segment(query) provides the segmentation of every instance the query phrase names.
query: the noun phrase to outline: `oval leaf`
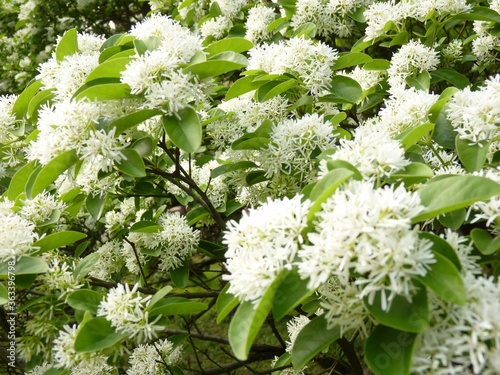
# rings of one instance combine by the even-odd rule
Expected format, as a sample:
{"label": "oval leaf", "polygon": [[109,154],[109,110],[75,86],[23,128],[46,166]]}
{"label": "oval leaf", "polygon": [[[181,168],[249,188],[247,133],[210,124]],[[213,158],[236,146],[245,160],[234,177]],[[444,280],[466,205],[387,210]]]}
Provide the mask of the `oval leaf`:
{"label": "oval leaf", "polygon": [[46,252],[46,251],[62,247],[73,243],[87,237],[87,235],[83,233],[75,231],[63,231],[50,234],[35,242],[32,246],[39,247],[37,253]]}
{"label": "oval leaf", "polygon": [[70,306],[76,309],[84,311],[88,311],[93,314],[96,314],[99,305],[102,299],[102,295],[95,291],[87,289],[83,289],[81,290],[77,290],[71,293],[68,297],[67,301]]}
{"label": "oval leaf", "polygon": [[131,149],[125,149],[121,151],[126,159],[116,163],[117,169],[126,174],[133,177],[142,177],[146,176],[145,166],[143,161],[140,155],[135,150]]}
{"label": "oval leaf", "polygon": [[197,114],[194,109],[188,107],[179,111],[178,114],[179,118],[176,116],[163,116],[162,119],[165,130],[171,141],[179,148],[189,153],[193,153],[200,147],[202,140],[202,128]]}
{"label": "oval leaf", "polygon": [[81,326],[80,326],[75,340],[74,347],[77,352],[92,352],[104,349],[114,345],[125,337],[126,335],[116,332],[109,321],[104,317],[98,317],[89,320]]}

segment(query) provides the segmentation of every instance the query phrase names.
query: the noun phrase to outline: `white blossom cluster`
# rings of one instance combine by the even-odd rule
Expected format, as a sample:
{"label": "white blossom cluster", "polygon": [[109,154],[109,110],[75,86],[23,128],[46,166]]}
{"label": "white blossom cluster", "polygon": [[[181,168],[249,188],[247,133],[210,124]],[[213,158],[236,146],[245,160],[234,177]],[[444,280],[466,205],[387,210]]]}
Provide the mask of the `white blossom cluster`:
{"label": "white blossom cluster", "polygon": [[246,70],[262,70],[270,74],[280,74],[289,73],[295,75],[310,92],[314,95],[320,94],[325,90],[330,88],[330,82],[333,74],[331,67],[338,56],[336,51],[322,42],[315,43],[311,40],[300,37],[295,37],[275,44],[263,44],[256,46],[250,50],[249,63]]}
{"label": "white blossom cluster", "polygon": [[155,324],[160,317],[152,321],[149,319],[149,315],[146,309],[152,296],[142,297],[138,290],[138,284],[135,284],[131,290],[127,284],[118,284],[117,287],[109,290],[106,297],[99,305],[97,312],[97,316],[104,316],[119,333],[126,334],[129,338],[134,339],[138,343],[149,341],[156,337],[158,333],[163,327]]}
{"label": "white blossom cluster", "polygon": [[140,345],[134,349],[129,359],[130,366],[127,370],[126,375],[156,375],[171,374],[168,370],[169,366],[175,365],[181,359],[182,353],[182,346],[174,347],[173,343],[167,339],[163,339],[150,344]]}

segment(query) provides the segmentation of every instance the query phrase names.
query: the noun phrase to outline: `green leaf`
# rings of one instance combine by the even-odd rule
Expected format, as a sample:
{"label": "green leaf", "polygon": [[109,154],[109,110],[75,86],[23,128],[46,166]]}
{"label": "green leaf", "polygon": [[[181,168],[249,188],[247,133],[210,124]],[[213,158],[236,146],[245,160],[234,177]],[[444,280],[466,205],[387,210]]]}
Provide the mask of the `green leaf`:
{"label": "green leaf", "polygon": [[79,159],[77,155],[75,150],[71,150],[62,153],[53,159],[42,168],[36,177],[32,186],[30,194],[26,194],[30,197],[28,198],[33,198],[41,192],[61,175],[65,171],[76,163]]}
{"label": "green leaf", "polygon": [[75,309],[84,311],[88,311],[94,315],[97,313],[98,307],[102,299],[102,295],[94,290],[86,289],[81,289],[73,292],[68,296],[67,301],[68,304]]}
{"label": "green leaf", "polygon": [[496,253],[500,248],[500,235],[498,235],[494,238],[486,231],[480,228],[474,228],[470,234],[472,240],[479,251],[484,255],[490,255]]}
{"label": "green leaf", "polygon": [[335,62],[331,70],[339,70],[354,66],[372,62],[373,60],[369,55],[359,52],[350,52],[340,56]]}
{"label": "green leaf", "polygon": [[283,82],[279,81],[279,83],[266,92],[261,97],[260,93],[261,89],[262,89],[267,86],[267,84],[261,87],[257,90],[257,94],[260,102],[264,102],[291,89],[297,86],[297,81],[294,79],[290,79]]}
{"label": "green leaf", "polygon": [[173,286],[167,285],[155,293],[149,302],[146,308],[146,311],[150,311],[155,305],[160,300],[173,290]]}
{"label": "green leaf", "polygon": [[424,238],[429,240],[433,243],[432,250],[442,255],[452,262],[457,269],[461,270],[462,267],[459,258],[454,249],[445,239],[430,232],[419,232],[419,237]]}
{"label": "green leaf", "polygon": [[450,83],[460,89],[463,89],[471,84],[467,77],[459,73],[455,70],[450,68],[441,68],[431,72],[432,77],[434,82],[441,80],[444,80]]}
{"label": "green leaf", "polygon": [[371,305],[366,297],[363,299],[365,306],[377,321],[389,327],[403,331],[418,333],[427,329],[430,320],[429,311],[426,288],[422,287],[417,290],[416,294],[412,296],[412,300],[410,303],[404,296],[398,295],[392,300],[389,310],[385,311],[382,307],[382,292],[377,292]]}
{"label": "green leaf", "polygon": [[86,257],[79,261],[73,272],[73,276],[76,280],[83,279],[92,269],[96,263],[100,260],[100,256],[102,256],[98,253],[96,252],[86,256]]}
{"label": "green leaf", "polygon": [[240,37],[231,37],[233,38],[228,38],[217,41],[212,43],[204,49],[210,54],[208,55],[213,56],[219,54],[223,52],[232,51],[238,53],[244,52],[249,50],[253,47],[253,43],[248,40],[248,39]]}
{"label": "green leaf", "polygon": [[434,124],[430,123],[427,123],[419,125],[407,129],[395,138],[400,141],[405,151],[406,151],[412,146],[418,142],[421,138],[425,136],[429,133],[434,129]]}
{"label": "green leaf", "polygon": [[15,173],[10,181],[8,189],[5,194],[9,200],[14,201],[21,193],[25,192],[26,185],[29,179],[29,178],[36,168],[34,160],[26,164]]}
{"label": "green leaf", "polygon": [[248,60],[242,55],[235,52],[230,51],[226,52],[223,52],[212,57],[208,60],[203,62],[192,64],[183,69],[185,73],[189,72],[195,74],[201,79],[218,76],[231,71],[242,69],[248,65]]}
{"label": "green leaf", "polygon": [[[20,275],[24,275],[44,273],[47,271],[48,267],[44,260],[37,257],[23,256],[18,258],[14,265],[14,272],[16,276]],[[0,265],[0,278],[6,278],[9,272],[9,262],[2,262]]]}
{"label": "green leaf", "polygon": [[350,103],[356,103],[363,98],[363,91],[361,87],[358,82],[351,78],[341,75],[337,75],[333,77],[330,91],[336,96]]}
{"label": "green leaf", "polygon": [[127,335],[116,332],[109,321],[104,317],[97,317],[89,320],[79,327],[74,345],[75,352],[92,352],[105,349],[114,345],[127,336]]}
{"label": "green leaf", "polygon": [[273,299],[277,288],[285,276],[286,271],[282,271],[276,278],[266,291],[262,298],[255,304],[251,301],[244,301],[238,308],[230,323],[228,334],[229,343],[235,356],[240,360],[246,360],[251,347],[262,325],[266,319],[273,306]]}
{"label": "green leaf", "polygon": [[0,306],[1,306],[9,302],[10,301],[9,298],[7,289],[2,282],[1,284],[0,282]]}
{"label": "green leaf", "polygon": [[391,178],[396,180],[400,180],[404,182],[408,186],[430,179],[434,176],[434,172],[430,167],[423,163],[416,162],[412,162],[403,169],[392,174]]}
{"label": "green leaf", "polygon": [[17,119],[22,119],[27,114],[29,104],[32,99],[38,92],[42,85],[40,81],[36,80],[29,84],[24,90],[15,101],[12,109],[12,113],[16,116]]}
{"label": "green leaf", "polygon": [[457,210],[441,215],[437,217],[438,221],[443,225],[453,230],[457,230],[461,227],[465,220],[467,212],[464,208]]}
{"label": "green leaf", "polygon": [[132,143],[131,148],[138,152],[139,155],[144,158],[149,156],[151,155],[153,151],[154,145],[153,139],[149,136],[145,136],[136,140]]}
{"label": "green leaf", "polygon": [[417,277],[417,279],[434,292],[436,296],[444,300],[455,304],[462,305],[466,304],[466,297],[467,295],[464,283],[460,273],[453,263],[444,256],[434,250],[433,252],[436,262],[430,265],[430,269],[424,277]]}
{"label": "green leaf", "polygon": [[254,168],[258,166],[253,162],[244,160],[234,163],[225,164],[215,168],[211,171],[211,177],[214,178],[218,177],[226,173],[232,172],[232,171],[250,168]]}
{"label": "green leaf", "polygon": [[389,44],[389,47],[392,47],[398,45],[402,45],[407,43],[409,38],[408,32],[405,30],[404,30],[400,32],[393,37]]}
{"label": "green leaf", "polygon": [[365,349],[365,360],[370,369],[373,371],[374,375],[409,375],[414,347],[416,340],[416,333],[404,332],[388,327],[379,324],[370,335],[366,342]]}
{"label": "green leaf", "polygon": [[317,182],[310,194],[310,200],[314,202],[311,207],[307,215],[308,226],[307,231],[313,230],[313,221],[317,212],[321,210],[321,206],[328,198],[332,196],[338,187],[353,176],[354,176],[354,172],[345,168],[337,168],[327,173],[322,179]]}
{"label": "green leaf", "polygon": [[458,14],[453,17],[450,21],[457,20],[474,20],[492,22],[500,23],[500,16],[497,12],[492,9],[486,7],[482,7],[478,6],[479,7],[473,7],[471,11]]}
{"label": "green leaf", "polygon": [[[441,146],[445,148],[451,149],[455,148],[455,139],[457,134],[450,122],[446,117],[446,104],[436,116],[435,125],[433,134],[432,139]],[[446,101],[449,99],[445,99]]]}
{"label": "green leaf", "polygon": [[246,93],[254,90],[258,88],[266,83],[265,81],[255,81],[255,76],[247,76],[239,79],[232,84],[229,88],[226,94],[225,99],[226,101],[239,96]]}
{"label": "green leaf", "polygon": [[178,112],[179,118],[175,116],[163,116],[162,119],[165,130],[171,141],[179,148],[189,153],[193,153],[200,147],[202,140],[202,128],[197,114],[195,110],[189,107],[186,107]]}
{"label": "green leaf", "polygon": [[500,184],[484,177],[468,175],[450,175],[443,178],[433,179],[417,191],[420,197],[422,204],[426,207],[424,211],[412,220],[413,223],[433,218],[442,214],[466,207],[477,201],[485,200],[496,195],[500,195]]}
{"label": "green leaf", "polygon": [[175,297],[160,299],[151,310],[149,315],[152,317],[159,315],[167,316],[174,315],[182,315],[198,313],[199,312],[204,311],[209,307],[204,303],[192,301],[185,298]]}
{"label": "green leaf", "polygon": [[182,288],[186,287],[189,281],[190,270],[188,265],[184,265],[181,267],[179,267],[170,271],[170,275],[173,283],[179,288]]}
{"label": "green leaf", "polygon": [[134,59],[131,57],[123,57],[119,58],[115,58],[104,62],[99,65],[93,70],[89,74],[84,82],[89,82],[101,78],[121,78],[121,73],[125,70],[126,66]]}
{"label": "green leaf", "polygon": [[150,109],[143,109],[132,113],[116,119],[109,124],[109,129],[116,128],[115,135],[121,134],[125,131],[155,116],[162,114],[162,112],[158,110]]}
{"label": "green leaf", "polygon": [[307,286],[308,280],[301,279],[296,268],[294,268],[285,278],[276,291],[273,302],[273,316],[276,321],[278,321],[282,319],[291,311],[315,291],[310,289]]}
{"label": "green leaf", "polygon": [[87,235],[83,233],[75,231],[63,231],[50,234],[42,238],[34,243],[32,246],[39,247],[38,253],[46,252],[46,251],[66,246],[87,237]]}
{"label": "green leaf", "polygon": [[64,33],[56,48],[56,61],[60,62],[67,56],[78,52],[77,32],[76,28],[72,28]]}
{"label": "green leaf", "polygon": [[473,172],[478,171],[482,169],[486,161],[490,142],[484,142],[471,144],[471,141],[461,139],[459,135],[457,135],[455,140],[456,148],[457,153],[459,158],[465,169],[469,172]]}
{"label": "green leaf", "polygon": [[381,59],[374,59],[371,61],[366,63],[363,67],[365,70],[369,70],[384,71],[389,69],[391,64],[389,60]]}
{"label": "green leaf", "polygon": [[316,317],[306,324],[298,334],[294,343],[291,351],[293,367],[297,369],[301,368],[311,361],[315,356],[328,347],[334,342],[339,339],[341,336],[339,325],[328,330],[328,323],[322,315]]}
{"label": "green leaf", "polygon": [[48,102],[54,97],[54,93],[55,89],[47,89],[39,92],[31,99],[28,106],[26,115],[34,122],[38,117],[36,111],[44,104]]}
{"label": "green leaf", "polygon": [[85,201],[85,206],[90,214],[96,221],[100,219],[103,213],[107,196],[107,194],[102,195],[98,194],[94,195],[92,193],[87,196],[87,197]]}
{"label": "green leaf", "polygon": [[120,162],[116,162],[115,164],[118,170],[132,177],[142,177],[146,176],[144,161],[138,153],[138,152],[133,149],[128,148],[120,151],[125,156],[125,160],[121,160]]}
{"label": "green leaf", "polygon": [[292,35],[292,37],[293,37],[307,36],[312,38],[316,35],[317,27],[314,23],[310,22],[305,22],[295,29]]}
{"label": "green leaf", "polygon": [[143,220],[145,221],[140,221],[133,224],[130,229],[130,232],[149,233],[155,233],[160,231],[163,230],[163,226],[162,226],[157,223],[153,221],[149,221]]}
{"label": "green leaf", "polygon": [[87,98],[92,101],[96,100],[101,101],[123,99],[138,98],[130,92],[130,87],[126,84],[117,82],[105,83],[97,83],[103,79],[101,78],[96,80],[88,82],[88,87],[84,88],[82,91],[78,90],[74,97],[75,100],[79,100],[85,98]]}
{"label": "green leaf", "polygon": [[238,306],[239,302],[238,298],[232,294],[228,293],[228,290],[231,284],[227,283],[221,291],[218,297],[216,303],[217,315],[217,319],[216,321],[218,325],[220,323]]}

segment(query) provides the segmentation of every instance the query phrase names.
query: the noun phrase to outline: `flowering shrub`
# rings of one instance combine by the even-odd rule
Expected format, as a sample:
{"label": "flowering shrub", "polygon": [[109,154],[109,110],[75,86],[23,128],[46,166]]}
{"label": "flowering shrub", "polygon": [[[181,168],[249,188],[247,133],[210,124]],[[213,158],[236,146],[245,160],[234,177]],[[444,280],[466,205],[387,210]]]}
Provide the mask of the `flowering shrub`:
{"label": "flowering shrub", "polygon": [[51,58],[38,66],[38,75],[20,94],[0,97],[0,279],[0,301],[7,335],[1,337],[15,352],[5,365],[10,373],[45,374],[223,374],[241,368],[252,373],[495,374],[500,373],[500,260],[500,75],[498,69],[500,1],[412,1],[395,2],[318,0],[236,1],[223,0],[177,1],[150,1],[152,13],[128,31],[108,37],[70,28],[60,37]]}

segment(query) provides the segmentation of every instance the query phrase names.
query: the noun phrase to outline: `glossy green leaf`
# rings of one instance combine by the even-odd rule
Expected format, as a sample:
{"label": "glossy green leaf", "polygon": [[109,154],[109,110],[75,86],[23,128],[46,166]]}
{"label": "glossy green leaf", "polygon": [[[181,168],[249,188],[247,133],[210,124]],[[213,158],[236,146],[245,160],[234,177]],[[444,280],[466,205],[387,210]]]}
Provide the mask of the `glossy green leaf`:
{"label": "glossy green leaf", "polygon": [[242,55],[235,52],[227,51],[214,56],[209,60],[203,62],[192,64],[183,69],[185,73],[189,72],[197,75],[201,79],[218,76],[232,71],[242,69],[248,65],[248,60]]}
{"label": "glossy green leaf", "polygon": [[232,84],[229,88],[224,99],[229,100],[235,98],[241,95],[254,90],[267,83],[263,81],[255,81],[255,76],[247,76],[239,79]]}
{"label": "glossy green leaf", "polygon": [[179,148],[189,153],[193,153],[200,147],[202,140],[202,128],[197,114],[195,110],[189,107],[186,107],[178,112],[179,119],[177,116],[163,116],[162,119],[165,130],[171,141]]}
{"label": "glossy green leaf", "polygon": [[309,280],[300,278],[297,269],[292,269],[292,271],[286,275],[285,279],[282,282],[277,289],[273,301],[273,316],[276,321],[278,321],[282,319],[309,296],[315,291],[308,288],[307,284]]}
{"label": "glossy green leaf", "polygon": [[430,219],[442,214],[466,207],[477,201],[485,200],[493,196],[500,195],[500,185],[490,179],[484,177],[468,175],[451,175],[444,178],[433,179],[417,191],[426,210],[412,220],[415,223],[424,220]]}
{"label": "glossy green leaf", "polygon": [[500,235],[497,235],[494,239],[486,230],[479,228],[474,228],[470,234],[472,240],[479,251],[484,255],[489,255],[493,254],[499,250],[500,250]]}
{"label": "glossy green leaf", "polygon": [[478,6],[474,7],[470,11],[457,14],[451,20],[473,20],[500,23],[500,16],[497,12],[492,9],[485,7]]}
{"label": "glossy green leaf", "polygon": [[453,263],[444,256],[434,250],[433,252],[436,262],[430,265],[430,269],[424,277],[417,277],[421,282],[435,293],[437,297],[449,302],[460,305],[465,305],[467,294],[463,280],[458,270]]}
{"label": "glossy green leaf", "polygon": [[350,67],[372,62],[374,60],[370,56],[364,53],[358,52],[349,52],[338,57],[333,66],[331,70],[339,70],[344,69]]}
{"label": "glossy green leaf", "polygon": [[102,79],[97,79],[88,83],[92,85],[90,85],[81,91],[78,90],[74,98],[75,100],[79,100],[85,98],[91,100],[104,101],[109,100],[124,99],[137,98],[137,96],[131,94],[130,87],[126,84],[117,82],[93,84]]}
{"label": "glossy green leaf", "polygon": [[473,172],[478,171],[482,169],[487,159],[490,142],[484,142],[471,144],[471,141],[461,139],[459,135],[457,135],[455,140],[456,148],[457,153],[459,158],[465,169],[469,172]]}
{"label": "glossy green leaf", "polygon": [[463,89],[471,84],[467,77],[459,73],[455,70],[450,68],[441,68],[431,72],[431,77],[432,75],[433,80],[444,80],[450,83],[460,89]]}
{"label": "glossy green leaf", "polygon": [[370,70],[383,71],[389,69],[390,65],[390,61],[389,60],[381,59],[373,59],[373,60],[364,64],[363,68],[366,70]]}
{"label": "glossy green leaf", "polygon": [[265,93],[262,98],[259,96],[261,88],[265,87],[265,85],[258,89],[259,100],[260,102],[264,102],[291,89],[297,86],[297,81],[294,79],[290,79],[283,82],[280,82]]}
{"label": "glossy green leaf", "polygon": [[403,331],[419,333],[424,331],[429,325],[430,318],[429,311],[426,288],[420,287],[412,297],[411,303],[403,296],[397,295],[392,301],[388,310],[384,310],[382,304],[382,292],[377,292],[372,303],[370,304],[367,297],[364,298],[364,303],[367,309],[378,322],[386,326]]}
{"label": "glossy green leaf", "polygon": [[68,305],[76,309],[87,311],[95,315],[97,312],[98,307],[102,299],[102,295],[94,290],[86,289],[81,289],[73,292],[68,296],[67,301]]}
{"label": "glossy green leaf", "polygon": [[351,78],[345,76],[339,75],[335,75],[332,80],[330,92],[336,96],[350,103],[356,103],[363,98],[363,91],[361,87],[358,82]]}
{"label": "glossy green leaf", "polygon": [[66,246],[87,237],[87,235],[83,233],[75,231],[63,231],[50,234],[42,238],[34,243],[33,246],[40,248],[37,253],[41,252],[45,252],[49,250],[55,249]]}
{"label": "glossy green leaf", "polygon": [[155,116],[162,114],[162,112],[158,110],[150,109],[142,109],[124,116],[116,119],[112,121],[109,125],[109,129],[116,128],[115,135],[121,134],[125,131]]}
{"label": "glossy green leaf", "polygon": [[121,150],[121,153],[125,156],[125,160],[121,160],[120,162],[116,162],[115,164],[118,170],[132,177],[142,177],[146,176],[146,174],[144,162],[140,155],[134,150],[129,148]]}
{"label": "glossy green leaf", "polygon": [[217,321],[216,319],[217,324],[221,323],[239,304],[239,299],[232,294],[227,292],[231,284],[227,283],[221,291],[218,297],[216,302],[217,314]]}
{"label": "glossy green leaf", "polygon": [[189,265],[184,265],[182,266],[174,269],[169,272],[170,274],[171,279],[175,286],[179,288],[183,288],[186,287],[189,281],[189,277],[190,273]]}
{"label": "glossy green leaf", "polygon": [[73,277],[77,280],[82,279],[87,276],[88,273],[92,270],[95,265],[100,259],[101,255],[97,252],[95,252],[86,256],[86,257],[79,261],[73,272]]}
{"label": "glossy green leaf", "polygon": [[26,164],[15,173],[11,180],[7,192],[3,194],[6,195],[9,200],[14,201],[21,193],[25,192],[25,188],[29,178],[36,168],[34,160]]}
{"label": "glossy green leaf", "polygon": [[249,50],[253,47],[253,43],[246,38],[238,37],[234,37],[230,38],[226,38],[212,43],[204,49],[212,56],[219,54],[223,52],[232,51],[238,53],[244,52]]}
{"label": "glossy green leaf", "polygon": [[238,170],[252,168],[254,168],[258,166],[253,162],[244,160],[234,163],[225,164],[215,168],[211,171],[211,177],[214,178],[218,177],[226,173]]}
{"label": "glossy green leaf", "polygon": [[416,333],[405,332],[381,325],[377,325],[366,341],[365,350],[365,361],[374,375],[409,375],[412,358],[416,337]]}
{"label": "glossy green leaf", "polygon": [[430,179],[434,176],[434,172],[430,167],[423,163],[416,162],[412,162],[403,169],[398,171],[391,175],[391,178],[402,181],[408,186]]}
{"label": "glossy green leaf", "polygon": [[301,368],[306,365],[318,354],[325,349],[327,349],[330,345],[341,337],[340,328],[338,325],[328,330],[328,323],[322,315],[316,317],[306,324],[298,334],[294,343],[291,351],[293,367],[297,369]]}
{"label": "glossy green leaf", "polygon": [[[23,275],[44,273],[47,271],[48,267],[44,260],[37,257],[23,256],[18,258],[14,265],[16,277],[19,275]],[[9,271],[9,261],[0,263],[0,278],[4,278],[8,275]]]}
{"label": "glossy green leaf", "polygon": [[123,57],[105,61],[98,66],[90,72],[85,81],[85,82],[89,82],[101,78],[121,78],[121,74],[125,69],[125,67],[134,59],[131,57]]}
{"label": "glossy green leaf", "polygon": [[435,114],[435,125],[433,134],[432,139],[441,146],[445,148],[451,149],[455,148],[455,139],[457,134],[450,122],[446,117],[446,105],[444,105],[441,110],[441,111]]}
{"label": "glossy green leaf", "polygon": [[92,352],[105,349],[114,345],[127,336],[125,334],[117,333],[111,325],[111,323],[104,317],[97,317],[89,320],[79,327],[74,346],[75,352]]}
{"label": "glossy green leaf", "polygon": [[78,52],[77,32],[76,28],[72,28],[64,33],[56,48],[56,60],[59,62],[63,60],[65,56],[71,55]]}
{"label": "glossy green leaf", "polygon": [[418,125],[407,129],[396,137],[397,140],[400,140],[401,144],[405,151],[415,144],[428,134],[434,129],[434,124],[430,123],[426,123],[424,124]]}
{"label": "glossy green leaf", "polygon": [[467,213],[466,209],[462,208],[462,209],[457,210],[446,213],[437,217],[438,221],[444,226],[453,230],[457,230],[461,227],[464,222],[466,218]]}
{"label": "glossy green leaf", "polygon": [[229,327],[228,336],[230,345],[235,356],[240,360],[246,360],[251,347],[262,325],[266,319],[273,306],[273,299],[277,288],[285,276],[286,271],[282,271],[268,288],[262,298],[255,304],[250,301],[243,302],[238,308],[232,319]]}
{"label": "glossy green leaf", "polygon": [[65,171],[76,163],[79,159],[77,154],[75,150],[71,150],[62,153],[53,159],[42,168],[36,177],[33,183],[29,197],[33,198],[41,192],[46,188],[53,182]]}
{"label": "glossy green leaf", "polygon": [[462,267],[460,261],[456,252],[452,246],[443,238],[431,232],[427,232],[419,232],[419,237],[429,240],[433,243],[432,250],[442,255],[452,262],[455,267],[460,271]]}
{"label": "glossy green leaf", "polygon": [[38,92],[42,85],[41,81],[35,80],[28,86],[24,90],[18,97],[14,103],[12,110],[12,112],[16,117],[18,119],[24,118],[27,112],[29,104],[32,99]]}
{"label": "glossy green leaf", "polygon": [[35,121],[38,117],[36,111],[43,105],[50,101],[54,97],[54,93],[55,89],[47,89],[39,92],[33,97],[29,103],[26,113],[27,117],[31,119],[31,121]]}
{"label": "glossy green leaf", "polygon": [[107,195],[107,194],[102,195],[100,194],[92,195],[94,194],[89,194],[86,198],[85,202],[85,206],[87,210],[90,214],[96,221],[100,219],[103,213],[105,206]]}
{"label": "glossy green leaf", "polygon": [[156,304],[156,303],[162,299],[169,293],[173,290],[173,286],[167,285],[156,292],[151,299],[148,304],[146,308],[147,311],[151,310]]}

